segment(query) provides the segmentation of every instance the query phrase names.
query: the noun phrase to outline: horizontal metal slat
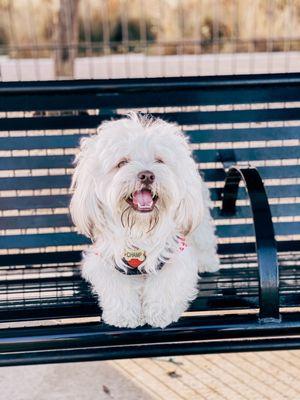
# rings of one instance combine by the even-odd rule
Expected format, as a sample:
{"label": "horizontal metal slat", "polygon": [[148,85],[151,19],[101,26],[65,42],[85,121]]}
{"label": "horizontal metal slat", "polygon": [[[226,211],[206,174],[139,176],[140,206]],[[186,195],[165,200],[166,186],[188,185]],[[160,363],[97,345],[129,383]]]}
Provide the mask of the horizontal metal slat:
{"label": "horizontal metal slat", "polygon": [[[280,121],[292,121],[300,119],[300,108],[282,108],[280,109],[237,110],[233,111],[202,111],[153,113],[152,115],[163,119],[170,122],[176,122],[183,125],[212,124],[231,123],[263,122]],[[17,118],[8,118],[2,119],[0,126],[0,131],[10,131],[39,130],[74,129],[95,128],[103,121],[111,118],[111,116],[102,114],[104,115],[90,115],[43,117]],[[120,118],[120,115],[115,115],[116,118]]]}
{"label": "horizontal metal slat", "polygon": [[[20,190],[21,187],[23,190],[57,188],[69,188],[71,183],[71,175],[52,175],[50,176],[41,176],[19,177],[0,178],[0,186],[1,190]],[[285,165],[283,166],[276,166],[258,167],[258,169],[264,179],[273,179],[296,178],[300,177],[300,165]],[[220,181],[224,182],[225,176],[226,175],[224,169],[204,169],[200,172],[208,182]]]}
{"label": "horizontal metal slat", "polygon": [[[272,204],[270,205],[272,217],[278,217],[295,216],[295,217],[300,215],[300,203],[288,203],[286,204]],[[237,206],[235,214],[229,217],[222,215],[222,210],[218,207],[213,207],[212,214],[215,219],[223,219],[230,218],[234,219],[241,218],[252,218],[252,214],[251,210],[249,206]]]}
{"label": "horizontal metal slat", "polygon": [[61,168],[68,168],[73,167],[74,155],[59,155],[55,156],[29,156],[25,157],[21,156],[15,157],[0,157],[0,170],[15,170],[38,169]]}
{"label": "horizontal metal slat", "polygon": [[[21,229],[36,228],[59,227],[69,227],[74,225],[69,214],[56,214],[50,215],[46,214],[44,215],[32,215],[8,216],[0,217],[0,229]],[[290,203],[286,204],[277,204],[271,205],[271,212],[273,217],[296,216],[300,216],[300,203]],[[252,218],[252,214],[250,208],[246,206],[237,206],[235,215],[229,217],[233,219],[242,218]],[[212,209],[212,214],[215,219],[226,219],[227,217],[222,214],[219,206]]]}
{"label": "horizontal metal slat", "polygon": [[[200,130],[185,131],[186,136],[189,137],[190,143],[204,143],[227,142],[263,141],[272,140],[283,140],[300,139],[300,126],[298,127],[281,127],[240,129]],[[80,134],[56,135],[43,136],[8,137],[0,138],[0,150],[26,150],[39,149],[74,148],[78,147],[81,138],[89,136],[88,134]]]}
{"label": "horizontal metal slat", "polygon": [[101,115],[79,115],[77,116],[54,116],[46,117],[10,118],[1,119],[0,131],[18,131],[41,130],[59,130],[76,129],[95,128],[104,121],[111,118],[109,116]]}
{"label": "horizontal metal slat", "polygon": [[[219,238],[223,238],[240,237],[242,238],[246,236],[254,236],[254,229],[252,224],[235,224],[231,225],[220,225],[216,227],[216,233]],[[274,224],[275,235],[281,235],[279,236],[288,235],[293,235],[300,234],[300,221],[298,222],[278,222]]]}
{"label": "horizontal metal slat", "polygon": [[90,81],[86,80],[53,82],[31,82],[14,84],[10,83],[0,83],[0,111],[8,111],[74,109],[108,107],[112,108],[121,107],[138,107],[183,105],[232,104],[283,101],[299,101],[299,76],[295,74],[273,74],[272,76],[262,75],[248,75],[233,77],[226,76],[212,77],[151,78],[141,79],[134,79],[96,80]]}
{"label": "horizontal metal slat", "polygon": [[267,109],[224,111],[206,111],[198,112],[200,111],[182,112],[170,112],[162,114],[154,113],[153,115],[157,117],[161,117],[166,120],[172,122],[176,122],[182,125],[210,124],[237,123],[263,122],[300,120],[300,108],[281,108],[279,109]]}
{"label": "horizontal metal slat", "polygon": [[300,139],[300,126],[292,127],[274,127],[260,128],[258,127],[254,128],[234,129],[225,129],[197,130],[191,130],[185,131],[186,137],[187,135],[191,143],[206,143],[229,142],[241,142],[254,141],[283,140]]}
{"label": "horizontal metal slat", "polygon": [[81,138],[89,135],[85,134],[63,134],[59,135],[37,136],[12,137],[12,136],[0,138],[0,150],[6,151],[9,150],[22,150],[45,149],[57,149],[74,148],[78,147]]}
{"label": "horizontal metal slat", "polygon": [[[278,179],[295,178],[300,177],[300,165],[287,165],[289,166],[283,165],[285,166],[277,166],[257,167],[257,168],[263,179]],[[209,182],[220,181],[224,181],[226,175],[224,169],[220,169],[204,169],[200,172],[204,175],[205,180]]]}
{"label": "horizontal metal slat", "polygon": [[[95,108],[123,108],[152,107],[207,105],[244,104],[249,102],[254,103],[295,101],[299,100],[299,87],[295,86],[286,86],[284,91],[280,88],[273,87],[262,90],[255,88],[238,87],[234,89],[227,87],[219,87],[209,88],[203,87],[199,90],[196,86],[185,89],[180,87],[164,88],[163,85],[158,85],[151,88],[147,88],[143,91],[137,87],[124,93],[116,90],[109,93],[100,90],[96,93],[80,94],[76,93],[72,94],[61,94],[57,93],[39,94],[14,94],[2,95],[0,90],[0,111],[65,110],[79,110]],[[159,90],[159,96],[156,94]]]}
{"label": "horizontal metal slat", "polygon": [[[58,266],[65,263],[79,263],[82,257],[80,251],[77,250],[73,251],[59,251],[43,253],[32,253],[20,254],[0,255],[0,266],[21,266],[25,264],[28,269],[30,265],[41,264],[57,264]],[[246,243],[240,243],[218,244],[218,253],[221,255],[232,256],[241,255],[243,263],[244,261],[244,257],[249,254],[255,256],[255,246],[254,242]],[[291,252],[300,252],[300,240],[282,240],[277,242],[277,248],[279,253],[282,252],[292,254]]]}
{"label": "horizontal metal slat", "polygon": [[[278,198],[282,198],[299,197],[300,189],[300,185],[294,184],[296,185],[289,185],[282,184],[278,185],[264,185],[267,193],[268,199]],[[223,188],[210,188],[211,199],[215,201],[222,200],[222,193]],[[238,199],[247,199],[248,196],[244,187],[240,187],[238,193]]]}
{"label": "horizontal metal slat", "polygon": [[[227,255],[227,256],[239,254],[256,254],[255,243],[253,242],[239,242],[235,243],[218,244],[218,253],[222,255]],[[277,252],[290,252],[294,251],[299,252],[300,250],[300,240],[277,240]]]}
{"label": "horizontal metal slat", "polygon": [[202,89],[206,87],[210,89],[222,87],[227,87],[232,90],[239,87],[256,87],[260,89],[272,87],[275,88],[296,87],[300,85],[300,73],[268,73],[266,74],[259,74],[227,75],[187,77],[140,78],[102,79],[93,79],[46,81],[33,81],[1,82],[0,89],[0,93],[4,95],[25,94],[55,94],[60,93],[65,94],[66,90],[71,94],[97,93],[106,91],[114,93],[117,91],[124,92],[136,90],[143,93],[147,89],[157,90],[166,89]]}
{"label": "horizontal metal slat", "polygon": [[[231,154],[234,158],[235,162],[257,161],[260,160],[276,160],[293,159],[300,158],[300,146],[281,146],[279,147],[264,147],[238,148],[230,149]],[[222,154],[229,150],[226,149],[210,150],[194,150],[194,157],[197,163],[214,162],[220,162],[222,159]]]}
{"label": "horizontal metal slat", "polygon": [[0,217],[0,229],[20,229],[37,228],[60,227],[69,227],[73,226],[70,215],[68,214],[56,214],[52,215],[30,215],[22,216]]}
{"label": "horizontal metal slat", "polygon": [[[54,233],[18,235],[7,235],[1,237],[0,249],[31,248],[54,246],[81,245],[89,243],[89,240],[83,236],[72,232]],[[238,225],[223,225],[217,226],[217,236],[221,238],[253,236],[253,228],[252,224],[242,224]],[[278,235],[289,235],[300,234],[300,222],[282,222],[274,224],[275,234]]]}
{"label": "horizontal metal slat", "polygon": [[[69,168],[73,167],[74,159],[74,155],[58,155],[56,156],[32,156],[4,157],[0,157],[0,170],[38,169],[59,168]],[[256,148],[237,148],[230,150],[236,162],[243,161],[241,162],[263,160],[274,160],[293,159],[300,158],[300,146],[282,146],[280,147],[268,147],[264,148],[260,147]],[[194,158],[197,163],[220,162],[222,159],[222,154],[226,152],[226,149],[213,150],[207,150],[203,149],[194,151]]]}
{"label": "horizontal metal slat", "polygon": [[21,210],[37,209],[60,208],[65,208],[69,206],[71,195],[45,195],[43,196],[27,196],[5,197],[0,197],[0,210],[16,210],[14,209]]}
{"label": "horizontal metal slat", "polygon": [[75,266],[72,264],[80,262],[81,258],[82,258],[81,251],[75,250],[77,251],[51,251],[44,253],[34,253],[18,254],[0,255],[0,266],[5,267],[11,268],[13,266],[22,266],[26,265],[27,272],[29,271],[32,265],[41,264],[56,265],[54,266],[59,268],[64,267],[66,262],[69,267],[73,268]]}
{"label": "horizontal metal slat", "polygon": [[63,188],[69,188],[71,183],[71,175],[54,175],[52,176],[40,176],[20,177],[16,177],[0,178],[0,186],[1,190],[32,190],[36,189]]}
{"label": "horizontal metal slat", "polygon": [[[68,195],[48,195],[6,197],[0,197],[0,210],[26,210],[33,209],[64,208],[69,206],[71,195],[67,194]],[[278,198],[298,197],[300,192],[300,185],[281,185],[273,186],[275,185],[265,186],[267,193],[269,199]],[[221,200],[222,188],[211,188],[210,192],[212,200]],[[244,199],[248,198],[245,189],[241,187],[238,193],[238,199]]]}
{"label": "horizontal metal slat", "polygon": [[[154,88],[152,93],[147,90],[141,93],[139,89],[132,92],[122,93],[118,92],[106,93],[73,94],[71,97],[69,94],[31,94],[23,95],[21,94],[7,95],[4,102],[0,91],[0,111],[14,111],[47,110],[72,109],[99,108],[110,107],[108,108],[126,107],[177,106],[221,104],[238,104],[250,102],[255,103],[280,101],[294,101],[300,98],[296,87],[287,87],[283,93],[282,89],[275,88],[258,91],[258,89],[236,88],[234,92],[228,88],[212,88],[208,92],[206,88],[202,88],[201,92],[194,87],[187,90],[183,90],[179,88],[174,88],[165,91],[159,86]],[[159,97],[156,94],[160,88]]]}
{"label": "horizontal metal slat", "polygon": [[89,240],[83,236],[78,234],[74,232],[70,232],[66,233],[64,232],[62,233],[50,233],[38,234],[16,235],[9,235],[1,237],[0,246],[1,249],[11,249],[16,248],[20,249],[29,248],[35,248],[53,246],[60,246],[81,245],[89,243]]}

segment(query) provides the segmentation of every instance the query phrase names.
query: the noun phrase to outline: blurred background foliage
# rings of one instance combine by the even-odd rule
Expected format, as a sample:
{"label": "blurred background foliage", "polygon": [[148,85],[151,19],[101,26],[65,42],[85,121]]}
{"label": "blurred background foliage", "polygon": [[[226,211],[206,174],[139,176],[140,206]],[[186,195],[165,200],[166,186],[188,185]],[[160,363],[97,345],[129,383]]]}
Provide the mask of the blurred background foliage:
{"label": "blurred background foliage", "polygon": [[[285,51],[288,42],[289,50],[298,50],[300,34],[300,0],[154,0],[148,1],[136,0],[0,0],[0,54],[7,54],[11,57],[46,57],[59,44],[58,25],[60,20],[59,13],[65,13],[67,36],[67,45],[75,48],[79,55],[97,55],[130,51],[143,52],[150,54],[178,54],[178,52],[188,54],[218,52],[255,51]],[[74,22],[77,28],[74,35],[70,34]],[[75,12],[75,22],[72,17],[72,8]]]}

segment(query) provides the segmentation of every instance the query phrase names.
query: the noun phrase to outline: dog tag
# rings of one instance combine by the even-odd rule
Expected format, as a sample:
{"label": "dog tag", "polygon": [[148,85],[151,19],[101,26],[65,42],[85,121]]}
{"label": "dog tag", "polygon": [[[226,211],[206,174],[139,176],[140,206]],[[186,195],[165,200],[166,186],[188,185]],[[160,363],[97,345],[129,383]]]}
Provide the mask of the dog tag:
{"label": "dog tag", "polygon": [[132,268],[137,268],[144,262],[146,258],[146,254],[144,250],[140,249],[126,249],[124,253],[123,261],[129,266]]}

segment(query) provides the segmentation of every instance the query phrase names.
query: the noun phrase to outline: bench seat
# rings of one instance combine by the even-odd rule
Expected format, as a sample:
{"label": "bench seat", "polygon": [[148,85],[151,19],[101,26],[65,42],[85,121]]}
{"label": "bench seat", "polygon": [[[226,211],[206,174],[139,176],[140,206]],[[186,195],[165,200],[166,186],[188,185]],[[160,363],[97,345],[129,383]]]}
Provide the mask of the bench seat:
{"label": "bench seat", "polygon": [[[39,266],[31,265],[1,268],[0,275],[0,316],[1,322],[23,321],[83,317],[99,317],[101,312],[98,307],[96,297],[91,291],[89,284],[80,277],[80,265],[76,263],[45,265]],[[198,298],[190,305],[190,311],[211,312],[221,310],[235,312],[239,310],[257,310],[259,306],[259,286],[256,254],[228,256],[221,258],[222,267],[220,271],[212,274],[206,273],[200,275]],[[280,274],[280,307],[297,307],[300,303],[300,252],[281,254],[279,258]]]}

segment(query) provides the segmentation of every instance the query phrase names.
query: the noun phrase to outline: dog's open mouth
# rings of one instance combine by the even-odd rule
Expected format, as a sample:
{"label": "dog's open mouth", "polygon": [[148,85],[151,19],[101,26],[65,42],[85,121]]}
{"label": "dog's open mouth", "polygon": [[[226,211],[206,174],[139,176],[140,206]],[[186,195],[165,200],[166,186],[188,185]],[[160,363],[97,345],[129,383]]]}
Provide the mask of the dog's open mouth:
{"label": "dog's open mouth", "polygon": [[132,195],[127,198],[126,200],[134,210],[141,212],[150,212],[153,210],[158,199],[158,195],[153,195],[152,191],[148,189],[143,189],[135,191]]}

